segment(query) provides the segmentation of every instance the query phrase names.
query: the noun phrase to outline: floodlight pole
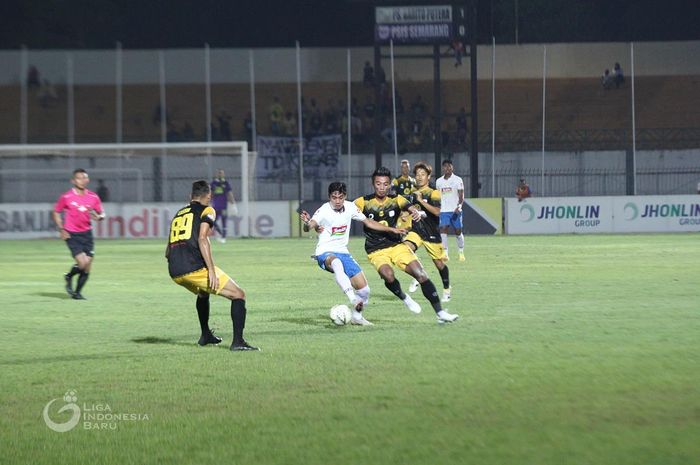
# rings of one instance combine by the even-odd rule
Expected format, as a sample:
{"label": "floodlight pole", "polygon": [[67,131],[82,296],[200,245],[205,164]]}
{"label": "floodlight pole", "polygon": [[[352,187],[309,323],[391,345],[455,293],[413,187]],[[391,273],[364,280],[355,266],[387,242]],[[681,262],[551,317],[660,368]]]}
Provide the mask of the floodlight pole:
{"label": "floodlight pole", "polygon": [[441,83],[440,64],[441,64],[440,55],[440,44],[433,44],[433,90],[434,120],[433,130],[434,138],[434,151],[435,161],[434,166],[437,173],[442,162],[442,153],[443,149],[442,144],[442,131],[441,127],[442,121]]}
{"label": "floodlight pole", "polygon": [[472,10],[472,16],[470,36],[470,73],[471,77],[470,81],[471,99],[471,142],[470,165],[470,174],[471,178],[470,187],[470,198],[478,198],[480,185],[478,172],[479,166],[478,159],[479,155],[478,140],[478,107],[477,102],[478,98],[477,75],[477,4],[476,0],[472,0],[471,4]]}

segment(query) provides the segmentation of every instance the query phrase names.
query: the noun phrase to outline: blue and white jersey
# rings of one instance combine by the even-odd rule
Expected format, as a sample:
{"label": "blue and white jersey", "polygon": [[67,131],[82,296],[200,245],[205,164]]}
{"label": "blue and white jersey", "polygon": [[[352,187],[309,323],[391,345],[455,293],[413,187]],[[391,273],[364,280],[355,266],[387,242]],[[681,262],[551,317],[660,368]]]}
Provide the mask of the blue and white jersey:
{"label": "blue and white jersey", "polygon": [[329,202],[322,205],[312,216],[312,220],[324,228],[319,235],[315,255],[320,255],[326,252],[349,253],[347,246],[349,241],[349,236],[352,220],[364,221],[366,217],[358,208],[354,203],[346,200],[341,211],[334,210]]}

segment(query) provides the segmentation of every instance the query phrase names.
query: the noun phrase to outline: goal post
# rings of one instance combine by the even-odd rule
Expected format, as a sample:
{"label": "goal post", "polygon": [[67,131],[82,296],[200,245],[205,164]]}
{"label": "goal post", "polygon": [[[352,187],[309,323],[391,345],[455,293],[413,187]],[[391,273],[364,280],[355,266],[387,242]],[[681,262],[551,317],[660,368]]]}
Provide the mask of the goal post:
{"label": "goal post", "polygon": [[234,193],[238,211],[236,227],[241,236],[249,236],[251,231],[249,223],[251,203],[254,199],[252,182],[253,176],[247,142],[243,141],[212,142],[132,143],[21,144],[0,145],[0,203],[25,203],[54,202],[58,194],[66,189],[66,185],[74,169],[83,168],[91,175],[90,189],[96,192],[101,185],[109,191],[109,202],[120,204],[155,203],[184,203],[188,201],[192,182],[201,178],[211,182],[219,169],[223,169]]}

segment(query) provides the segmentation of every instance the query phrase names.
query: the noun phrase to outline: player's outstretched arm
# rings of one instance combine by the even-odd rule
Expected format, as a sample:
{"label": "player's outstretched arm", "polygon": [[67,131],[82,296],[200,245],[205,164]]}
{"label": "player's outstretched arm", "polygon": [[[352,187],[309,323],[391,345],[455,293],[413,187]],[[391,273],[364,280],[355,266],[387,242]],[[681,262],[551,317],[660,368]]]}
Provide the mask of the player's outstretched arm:
{"label": "player's outstretched arm", "polygon": [[301,220],[303,223],[303,228],[304,232],[308,232],[312,229],[319,233],[323,231],[323,227],[320,226],[316,221],[312,219],[308,212],[302,210],[299,215]]}
{"label": "player's outstretched arm", "polygon": [[406,234],[407,230],[403,228],[396,228],[387,226],[380,223],[370,218],[366,218],[363,222],[364,225],[371,229],[383,232],[390,232],[396,234]]}

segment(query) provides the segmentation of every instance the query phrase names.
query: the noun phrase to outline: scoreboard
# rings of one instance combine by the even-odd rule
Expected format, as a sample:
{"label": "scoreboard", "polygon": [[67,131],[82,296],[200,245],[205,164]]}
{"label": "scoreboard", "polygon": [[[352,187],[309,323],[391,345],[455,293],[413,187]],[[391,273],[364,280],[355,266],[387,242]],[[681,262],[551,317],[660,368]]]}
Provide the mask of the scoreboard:
{"label": "scoreboard", "polygon": [[430,6],[391,6],[375,8],[375,44],[385,44],[391,42],[403,44],[447,44],[454,40],[466,42],[466,5],[457,6],[449,5],[432,5]]}

